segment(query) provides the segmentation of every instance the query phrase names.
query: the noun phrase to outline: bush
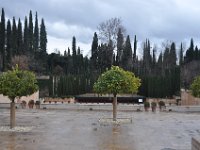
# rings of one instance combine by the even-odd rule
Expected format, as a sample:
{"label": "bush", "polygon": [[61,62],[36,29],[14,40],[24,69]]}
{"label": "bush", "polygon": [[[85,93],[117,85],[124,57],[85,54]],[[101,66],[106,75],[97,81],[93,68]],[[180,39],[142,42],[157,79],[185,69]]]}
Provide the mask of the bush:
{"label": "bush", "polygon": [[191,91],[192,91],[192,95],[196,97],[200,97],[200,76],[199,76],[195,78],[190,87]]}
{"label": "bush", "polygon": [[36,105],[40,105],[40,101],[36,101],[35,104]]}
{"label": "bush", "polygon": [[165,106],[165,102],[163,101],[159,101],[159,107]]}
{"label": "bush", "polygon": [[30,105],[34,105],[34,100],[30,100],[28,104]]}
{"label": "bush", "polygon": [[150,103],[146,101],[144,103],[144,107],[147,108],[151,107],[150,106]]}
{"label": "bush", "polygon": [[156,107],[157,105],[157,103],[155,102],[151,102],[151,107]]}

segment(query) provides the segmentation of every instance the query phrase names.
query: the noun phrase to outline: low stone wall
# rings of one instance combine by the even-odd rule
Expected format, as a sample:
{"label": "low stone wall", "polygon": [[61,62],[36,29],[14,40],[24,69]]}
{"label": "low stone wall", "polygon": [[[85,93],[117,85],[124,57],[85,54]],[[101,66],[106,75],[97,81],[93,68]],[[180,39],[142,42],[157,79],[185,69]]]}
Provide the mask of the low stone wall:
{"label": "low stone wall", "polygon": [[[40,107],[42,109],[46,108],[47,109],[59,109],[76,110],[94,110],[101,111],[99,110],[108,111],[112,111],[113,107],[112,104],[105,104],[101,103],[97,104],[91,103],[93,104],[87,103],[89,104],[82,104],[78,103],[74,104],[66,104],[68,103],[62,104],[58,103],[56,104],[52,103],[54,104],[50,104],[46,103],[48,104],[41,104]],[[144,111],[144,109],[143,105],[138,105],[128,104],[130,105],[124,104],[119,104],[117,108],[118,111],[138,111],[136,110]]]}
{"label": "low stone wall", "polygon": [[[32,100],[36,101],[39,100],[39,91],[38,91],[33,94],[29,96],[23,96],[19,99],[15,99],[16,104],[17,103],[21,103],[22,101],[26,101],[27,105],[29,101]],[[3,96],[1,93],[0,98],[0,104],[3,103],[10,103],[10,99],[6,96]]]}
{"label": "low stone wall", "polygon": [[190,92],[191,91],[186,91],[182,89],[181,92],[181,105],[200,105],[200,98],[197,98],[193,96],[192,95]]}
{"label": "low stone wall", "polygon": [[57,98],[45,97],[43,101],[43,103],[56,103],[54,102],[59,103],[67,103],[65,102],[70,103],[74,103],[75,102],[74,98]]}
{"label": "low stone wall", "polygon": [[193,136],[192,141],[192,146],[191,150],[200,150],[200,138],[194,138]]}
{"label": "low stone wall", "polygon": [[177,105],[177,103],[176,99],[170,99],[164,98],[166,99],[162,98],[164,99],[160,98],[148,98],[147,101],[151,103],[152,102],[156,102],[158,105],[159,101],[164,101],[166,105]]}

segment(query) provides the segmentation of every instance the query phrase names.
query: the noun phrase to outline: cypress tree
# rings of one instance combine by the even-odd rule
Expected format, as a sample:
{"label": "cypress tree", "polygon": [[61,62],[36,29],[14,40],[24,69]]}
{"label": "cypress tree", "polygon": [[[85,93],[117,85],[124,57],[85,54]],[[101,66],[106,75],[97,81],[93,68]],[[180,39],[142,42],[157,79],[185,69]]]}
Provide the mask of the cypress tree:
{"label": "cypress tree", "polygon": [[68,56],[71,56],[70,49],[68,46]]}
{"label": "cypress tree", "polygon": [[172,68],[176,66],[176,59],[177,61],[176,52],[176,47],[174,42],[172,42],[170,52],[169,56],[170,54],[170,56],[169,60],[170,58],[169,62],[171,67]]}
{"label": "cypress tree", "polygon": [[22,48],[23,50],[22,43],[22,25],[20,19],[18,21],[17,34],[17,54],[19,55],[24,54]]}
{"label": "cypress tree", "polygon": [[77,58],[76,45],[76,40],[75,36],[73,36],[72,41],[72,55],[73,69],[73,73],[76,74],[77,74],[77,69],[78,71],[77,66]]}
{"label": "cypress tree", "polygon": [[186,52],[186,57],[185,55],[186,59],[185,57],[186,64],[187,63],[193,60],[194,52],[194,43],[192,38],[190,42],[190,47],[189,48]]}
{"label": "cypress tree", "polygon": [[114,45],[112,40],[110,40],[105,50],[106,50],[106,56],[107,60],[106,64],[106,68],[110,68],[113,64],[113,56],[114,52],[113,54],[114,49]]}
{"label": "cypress tree", "polygon": [[6,38],[7,36],[6,41],[7,48],[6,46],[7,59],[8,65],[11,63],[12,52],[11,49],[11,42],[12,38],[11,40],[12,36],[11,29],[11,24],[9,19],[8,18],[7,25],[7,31]]}
{"label": "cypress tree", "polygon": [[30,11],[29,16],[29,25],[28,29],[29,33],[28,36],[29,34],[29,50],[32,54],[33,50],[33,22],[32,15],[32,11]]}
{"label": "cypress tree", "polygon": [[17,55],[17,30],[15,18],[13,16],[12,29],[12,45],[11,43],[12,48],[12,52],[13,56]]}
{"label": "cypress tree", "polygon": [[42,54],[46,54],[47,46],[47,36],[46,29],[45,25],[44,20],[43,18],[41,22],[40,33],[40,52],[41,50]]}
{"label": "cypress tree", "polygon": [[197,46],[195,46],[194,55],[194,59],[197,60],[198,60],[198,55],[199,51]]}
{"label": "cypress tree", "polygon": [[129,34],[126,39],[125,45],[123,50],[122,59],[122,67],[126,70],[127,70],[131,71],[132,69],[132,59],[133,61],[132,56],[132,49],[130,41]]}
{"label": "cypress tree", "polygon": [[72,55],[75,56],[76,56],[76,40],[75,36],[73,36],[72,41]]}
{"label": "cypress tree", "polygon": [[95,68],[93,69],[97,69],[97,65],[98,61],[97,63],[98,53],[98,38],[96,33],[95,31],[93,38],[91,50],[92,54],[91,55],[91,61],[92,69]]}
{"label": "cypress tree", "polygon": [[5,69],[6,60],[5,55],[5,15],[3,7],[2,10],[1,17],[1,21],[0,28],[1,28],[0,32],[1,30],[0,35],[0,50],[2,58],[2,71],[6,70]]}
{"label": "cypress tree", "polygon": [[136,55],[137,45],[137,41],[136,36],[135,34],[134,41],[134,52],[133,57],[135,63]]}
{"label": "cypress tree", "polygon": [[30,53],[29,52],[29,33],[28,24],[27,17],[25,17],[24,24],[24,30],[23,43],[23,50],[25,53],[26,54]]}
{"label": "cypress tree", "polygon": [[184,60],[183,59],[183,46],[181,42],[181,44],[179,56],[179,65],[181,66],[182,65]]}
{"label": "cypress tree", "polygon": [[123,51],[124,37],[122,33],[121,28],[119,28],[117,35],[117,52],[116,61],[116,65],[121,65],[121,61],[122,57],[121,59]]}
{"label": "cypress tree", "polygon": [[38,20],[37,13],[36,11],[35,20],[34,33],[33,38],[34,36],[33,44],[33,48],[34,52],[37,52],[38,51],[39,43],[39,33]]}
{"label": "cypress tree", "polygon": [[157,74],[160,74],[161,71],[163,75],[163,57],[162,52],[161,52],[158,58],[157,67],[157,71],[156,69]]}

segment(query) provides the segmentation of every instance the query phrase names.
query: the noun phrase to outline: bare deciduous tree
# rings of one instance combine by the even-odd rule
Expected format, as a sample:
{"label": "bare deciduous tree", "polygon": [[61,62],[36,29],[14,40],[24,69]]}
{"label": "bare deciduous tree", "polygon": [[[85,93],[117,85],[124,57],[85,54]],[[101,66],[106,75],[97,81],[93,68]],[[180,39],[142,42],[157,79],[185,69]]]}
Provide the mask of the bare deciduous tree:
{"label": "bare deciduous tree", "polygon": [[109,42],[111,39],[114,45],[115,46],[116,46],[117,40],[117,34],[120,27],[122,33],[124,34],[122,35],[125,35],[125,31],[126,31],[123,25],[122,26],[122,22],[120,18],[112,18],[108,20],[99,24],[97,28],[99,32],[99,39],[103,42],[109,43]]}

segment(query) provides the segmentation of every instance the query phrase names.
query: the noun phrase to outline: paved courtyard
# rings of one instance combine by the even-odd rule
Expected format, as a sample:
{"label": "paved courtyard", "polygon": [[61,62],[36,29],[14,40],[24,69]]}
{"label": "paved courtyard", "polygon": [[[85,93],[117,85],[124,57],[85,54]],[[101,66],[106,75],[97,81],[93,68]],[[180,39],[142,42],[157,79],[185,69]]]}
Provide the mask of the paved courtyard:
{"label": "paved courtyard", "polygon": [[191,137],[200,136],[200,114],[196,113],[187,113],[161,112],[151,113],[153,112],[118,112],[118,117],[123,118],[125,117],[132,118],[132,123],[117,125],[111,125],[101,124],[97,121],[101,118],[112,117],[112,111],[93,111],[53,110],[29,110],[17,109],[16,114],[16,120],[17,126],[29,130],[15,131],[2,130],[9,125],[9,109],[0,109],[0,149],[3,150],[191,150]]}

